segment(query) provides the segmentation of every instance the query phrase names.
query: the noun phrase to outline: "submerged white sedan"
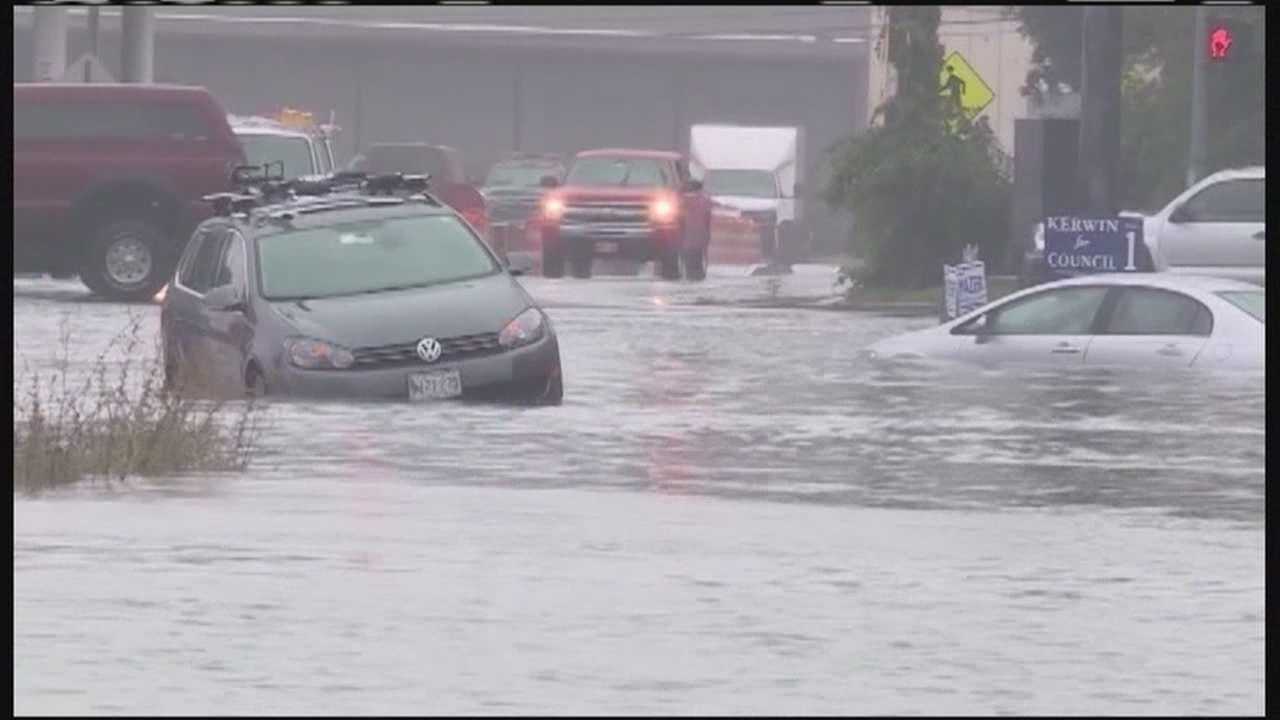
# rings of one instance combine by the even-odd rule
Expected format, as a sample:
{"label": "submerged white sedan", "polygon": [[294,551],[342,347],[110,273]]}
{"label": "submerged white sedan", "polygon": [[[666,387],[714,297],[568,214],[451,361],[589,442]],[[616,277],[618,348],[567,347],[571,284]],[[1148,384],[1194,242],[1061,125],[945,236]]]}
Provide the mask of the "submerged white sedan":
{"label": "submerged white sedan", "polygon": [[1257,285],[1229,279],[1162,273],[1118,273],[1086,276],[1053,282],[1016,292],[941,325],[883,340],[870,346],[865,353],[873,359],[907,358],[970,362],[986,365],[1013,364],[1043,364],[1053,366],[1105,365],[1139,367],[1155,367],[1263,369],[1265,354],[1265,290]]}

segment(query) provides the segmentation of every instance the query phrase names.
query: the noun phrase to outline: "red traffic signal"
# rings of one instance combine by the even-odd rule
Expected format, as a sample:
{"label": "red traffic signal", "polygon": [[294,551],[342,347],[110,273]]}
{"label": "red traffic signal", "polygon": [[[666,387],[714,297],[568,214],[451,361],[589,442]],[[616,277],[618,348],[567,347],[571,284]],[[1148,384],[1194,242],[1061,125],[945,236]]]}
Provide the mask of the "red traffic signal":
{"label": "red traffic signal", "polygon": [[1208,40],[1209,58],[1213,60],[1226,60],[1235,41],[1234,33],[1231,28],[1225,25],[1216,25],[1209,32]]}

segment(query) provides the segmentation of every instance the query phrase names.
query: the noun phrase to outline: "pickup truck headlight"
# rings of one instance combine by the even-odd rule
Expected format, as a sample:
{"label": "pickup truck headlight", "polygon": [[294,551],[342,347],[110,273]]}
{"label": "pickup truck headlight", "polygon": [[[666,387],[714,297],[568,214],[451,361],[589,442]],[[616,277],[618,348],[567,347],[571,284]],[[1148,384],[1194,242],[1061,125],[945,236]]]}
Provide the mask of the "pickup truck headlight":
{"label": "pickup truck headlight", "polygon": [[542,207],[543,214],[546,219],[554,221],[558,221],[564,213],[565,207],[564,201],[556,197],[549,197],[543,200]]}
{"label": "pickup truck headlight", "polygon": [[286,355],[290,363],[296,367],[307,369],[348,369],[354,364],[354,356],[350,350],[337,344],[310,338],[301,337],[288,339],[285,344]]}
{"label": "pickup truck headlight", "polygon": [[542,312],[536,308],[528,308],[509,323],[503,329],[499,334],[499,344],[506,349],[512,349],[531,344],[542,338],[545,333],[546,322]]}
{"label": "pickup truck headlight", "polygon": [[654,200],[650,206],[650,217],[653,222],[661,224],[669,224],[675,221],[678,213],[678,203],[672,198],[663,197]]}

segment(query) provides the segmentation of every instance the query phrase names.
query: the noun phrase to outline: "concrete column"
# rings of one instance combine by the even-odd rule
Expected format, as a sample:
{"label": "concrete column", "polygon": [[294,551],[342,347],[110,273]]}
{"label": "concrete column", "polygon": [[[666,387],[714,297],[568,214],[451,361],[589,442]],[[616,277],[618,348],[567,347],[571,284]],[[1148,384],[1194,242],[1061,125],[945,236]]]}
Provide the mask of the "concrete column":
{"label": "concrete column", "polygon": [[88,22],[89,52],[97,58],[100,51],[99,43],[100,29],[100,9],[95,6],[88,9]]}
{"label": "concrete column", "polygon": [[154,44],[155,23],[153,9],[149,7],[125,5],[122,9],[122,82],[148,84],[153,82]]}
{"label": "concrete column", "polygon": [[59,7],[38,6],[34,8],[34,67],[33,82],[58,82],[66,72],[67,60],[67,9]]}
{"label": "concrete column", "polygon": [[523,88],[524,72],[522,68],[518,66],[514,69],[513,88],[513,107],[512,114],[513,150],[517,152],[522,151],[523,139]]}

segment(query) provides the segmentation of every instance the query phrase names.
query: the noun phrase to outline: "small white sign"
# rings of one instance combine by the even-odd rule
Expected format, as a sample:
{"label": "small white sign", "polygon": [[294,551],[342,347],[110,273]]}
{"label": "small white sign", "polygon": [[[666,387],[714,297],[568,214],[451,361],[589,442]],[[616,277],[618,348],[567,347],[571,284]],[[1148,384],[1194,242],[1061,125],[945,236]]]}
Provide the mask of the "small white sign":
{"label": "small white sign", "polygon": [[100,60],[94,54],[86,53],[69,65],[59,82],[64,83],[116,83],[115,79]]}
{"label": "small white sign", "polygon": [[944,277],[945,309],[948,319],[953,319],[969,312],[987,303],[987,286],[985,272],[985,264],[981,261],[973,261],[954,266],[944,265]]}

